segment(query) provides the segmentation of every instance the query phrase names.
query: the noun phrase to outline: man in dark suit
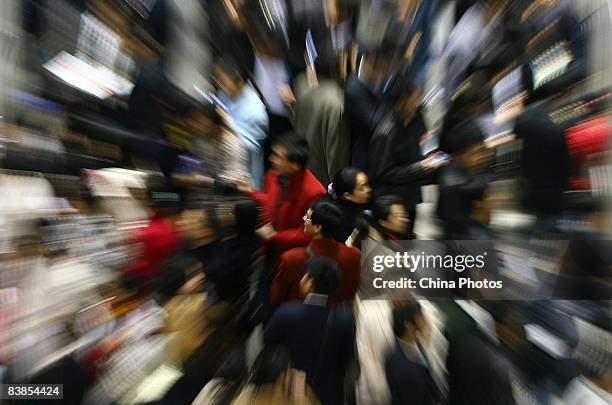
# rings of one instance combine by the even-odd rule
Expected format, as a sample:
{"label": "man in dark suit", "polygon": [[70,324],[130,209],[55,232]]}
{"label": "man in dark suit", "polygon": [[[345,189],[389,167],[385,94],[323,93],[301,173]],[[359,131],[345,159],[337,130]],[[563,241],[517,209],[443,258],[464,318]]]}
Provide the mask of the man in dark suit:
{"label": "man in dark suit", "polygon": [[295,368],[305,371],[307,381],[323,404],[342,404],[345,372],[354,352],[355,321],[351,312],[344,309],[330,310],[327,304],[328,296],[334,293],[338,285],[340,274],[335,264],[329,258],[313,257],[308,264],[307,272],[301,281],[301,287],[306,298],[303,303],[288,303],[280,307],[273,315],[264,333],[264,341],[266,345],[280,344],[288,347]]}
{"label": "man in dark suit", "polygon": [[386,361],[385,368],[390,391],[392,404],[407,404],[411,403],[427,405],[441,403],[441,394],[430,373],[427,361],[420,348],[419,340],[427,332],[427,324],[418,301],[409,301],[393,309],[393,329],[397,338],[395,348]]}

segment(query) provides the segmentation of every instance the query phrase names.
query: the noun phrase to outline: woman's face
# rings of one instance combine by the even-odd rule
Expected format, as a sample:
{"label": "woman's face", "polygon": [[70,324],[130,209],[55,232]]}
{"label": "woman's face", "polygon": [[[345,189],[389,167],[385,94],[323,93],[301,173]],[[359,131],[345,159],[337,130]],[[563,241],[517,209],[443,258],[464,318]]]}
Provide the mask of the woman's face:
{"label": "woman's face", "polygon": [[359,172],[356,177],[355,187],[351,194],[345,193],[345,199],[353,202],[357,204],[365,204],[369,202],[371,197],[371,192],[372,190],[369,184],[367,175],[363,172]]}

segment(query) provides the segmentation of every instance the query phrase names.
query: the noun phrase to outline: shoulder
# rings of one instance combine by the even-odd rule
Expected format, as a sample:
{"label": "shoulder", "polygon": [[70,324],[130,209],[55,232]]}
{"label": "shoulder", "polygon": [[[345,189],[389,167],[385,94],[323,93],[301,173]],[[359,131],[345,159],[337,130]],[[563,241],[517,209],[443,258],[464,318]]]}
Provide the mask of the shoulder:
{"label": "shoulder", "polygon": [[288,302],[281,305],[274,313],[273,318],[276,318],[278,320],[287,320],[296,319],[295,316],[304,313],[305,309],[305,305],[300,302]]}
{"label": "shoulder", "polygon": [[303,190],[308,194],[313,197],[318,197],[324,194],[326,190],[316,177],[312,173],[309,169],[304,169],[304,184],[309,186]]}
{"label": "shoulder", "polygon": [[302,262],[306,260],[308,255],[305,248],[301,247],[296,247],[285,252],[281,255],[280,259],[281,263],[286,265],[290,265]]}

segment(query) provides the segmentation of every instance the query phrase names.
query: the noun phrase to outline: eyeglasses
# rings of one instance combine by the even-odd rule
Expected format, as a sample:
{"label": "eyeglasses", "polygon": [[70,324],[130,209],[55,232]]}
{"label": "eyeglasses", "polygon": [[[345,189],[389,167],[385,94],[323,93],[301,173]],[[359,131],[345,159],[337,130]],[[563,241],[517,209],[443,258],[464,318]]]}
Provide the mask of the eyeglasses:
{"label": "eyeglasses", "polygon": [[310,218],[306,215],[305,214],[303,218],[302,218],[304,222],[312,222],[311,218]]}

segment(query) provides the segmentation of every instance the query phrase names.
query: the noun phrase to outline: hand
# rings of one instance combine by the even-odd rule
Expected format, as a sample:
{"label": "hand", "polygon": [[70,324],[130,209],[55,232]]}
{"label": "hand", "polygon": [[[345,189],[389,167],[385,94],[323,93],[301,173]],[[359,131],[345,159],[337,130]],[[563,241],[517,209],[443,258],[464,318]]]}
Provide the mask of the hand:
{"label": "hand", "polygon": [[257,229],[256,234],[261,238],[265,240],[269,240],[276,232],[271,224],[267,224]]}
{"label": "hand", "polygon": [[288,106],[290,106],[295,103],[296,99],[294,94],[290,86],[286,84],[281,84],[277,86],[277,90],[280,96],[284,103]]}
{"label": "hand", "polygon": [[448,164],[449,159],[440,159],[443,153],[437,152],[420,161],[424,170],[429,172],[435,170]]}

